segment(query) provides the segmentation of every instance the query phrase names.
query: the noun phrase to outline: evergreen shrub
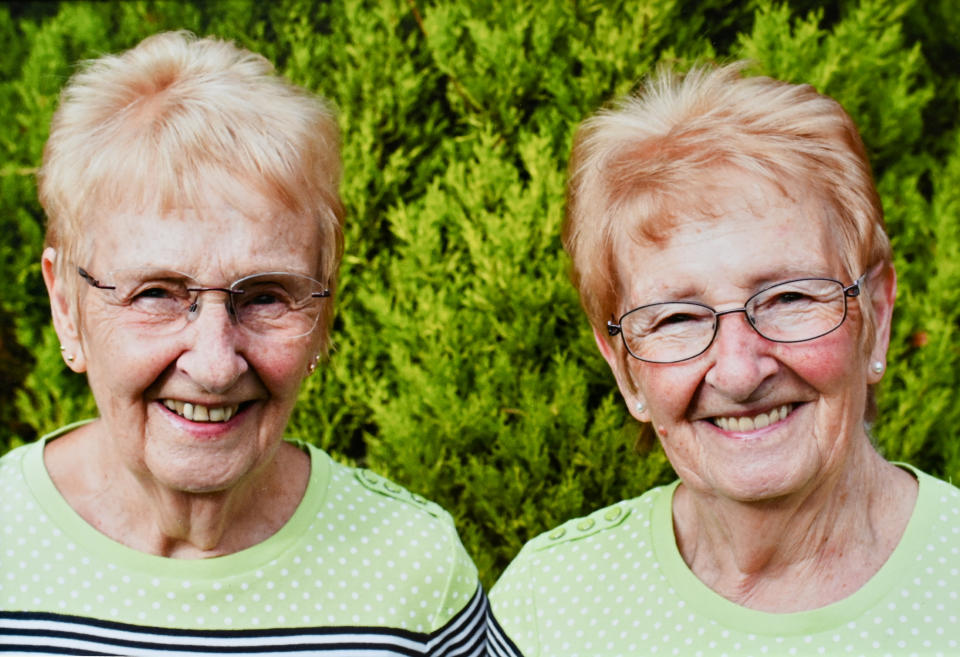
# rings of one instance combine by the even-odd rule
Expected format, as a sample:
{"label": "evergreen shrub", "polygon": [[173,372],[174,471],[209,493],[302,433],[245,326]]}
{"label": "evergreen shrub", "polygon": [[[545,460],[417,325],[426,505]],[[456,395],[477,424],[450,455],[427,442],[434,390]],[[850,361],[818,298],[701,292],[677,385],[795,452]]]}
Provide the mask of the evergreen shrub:
{"label": "evergreen shrub", "polygon": [[661,61],[683,68],[697,61],[752,59],[751,71],[811,83],[844,103],[864,132],[885,207],[901,280],[888,373],[878,392],[880,412],[872,433],[887,458],[910,461],[946,479],[960,479],[960,450],[951,430],[960,423],[960,405],[952,403],[960,361],[960,129],[959,11],[951,1],[863,0],[772,2],[768,0],[497,1],[487,0],[214,0],[191,4],[171,1],[11,3],[0,5],[0,38],[7,49],[0,63],[0,206],[0,452],[95,411],[84,381],[64,370],[38,269],[44,223],[33,180],[59,90],[78,60],[129,47],[151,32],[180,28],[229,38],[270,58],[287,77],[335,101],[344,135],[344,195],[349,214],[331,357],[304,386],[289,432],[316,443],[339,458],[376,469],[450,509],[488,587],[525,540],[551,526],[674,477],[659,447],[645,444],[625,410],[566,276],[567,262],[559,243],[566,159],[573,129],[583,116],[622,93]]}

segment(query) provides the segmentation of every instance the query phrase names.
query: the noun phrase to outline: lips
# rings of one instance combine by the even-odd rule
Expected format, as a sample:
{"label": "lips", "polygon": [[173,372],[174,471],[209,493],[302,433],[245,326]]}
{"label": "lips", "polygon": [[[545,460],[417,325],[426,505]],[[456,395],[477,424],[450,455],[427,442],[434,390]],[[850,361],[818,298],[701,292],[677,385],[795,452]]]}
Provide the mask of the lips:
{"label": "lips", "polygon": [[210,406],[178,400],[165,399],[161,402],[168,409],[189,420],[196,422],[225,422],[231,419],[237,412],[239,408],[238,404],[219,406]]}
{"label": "lips", "polygon": [[719,416],[711,418],[711,422],[720,428],[726,431],[746,432],[760,429],[785,419],[794,408],[794,404],[785,404],[764,413],[760,413],[753,416],[733,416],[723,417]]}

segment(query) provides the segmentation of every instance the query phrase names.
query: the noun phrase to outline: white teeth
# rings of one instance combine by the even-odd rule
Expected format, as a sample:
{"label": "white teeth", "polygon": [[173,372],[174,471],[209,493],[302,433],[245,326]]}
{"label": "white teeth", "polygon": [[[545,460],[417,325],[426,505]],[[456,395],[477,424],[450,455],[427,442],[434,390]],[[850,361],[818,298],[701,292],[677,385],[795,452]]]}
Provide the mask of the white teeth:
{"label": "white teeth", "polygon": [[197,422],[225,422],[232,418],[236,413],[239,407],[238,405],[233,405],[217,407],[209,407],[199,404],[195,404],[178,400],[163,399],[162,402],[165,407],[189,420]]}
{"label": "white teeth", "polygon": [[766,427],[779,421],[786,418],[788,414],[792,411],[792,405],[788,404],[771,410],[767,413],[761,413],[753,417],[715,417],[713,420],[716,425],[725,431],[749,432]]}

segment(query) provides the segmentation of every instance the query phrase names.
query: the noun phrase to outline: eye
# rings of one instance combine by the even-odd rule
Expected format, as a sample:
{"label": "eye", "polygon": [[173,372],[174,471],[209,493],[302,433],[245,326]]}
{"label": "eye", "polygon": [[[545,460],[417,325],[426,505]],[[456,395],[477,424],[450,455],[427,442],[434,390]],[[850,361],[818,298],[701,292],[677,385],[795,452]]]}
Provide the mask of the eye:
{"label": "eye", "polygon": [[173,295],[170,289],[160,286],[155,286],[151,287],[148,287],[139,291],[134,294],[133,299],[135,301],[139,299],[162,299],[169,298]]}
{"label": "eye", "polygon": [[151,304],[164,301],[179,301],[189,297],[189,292],[185,283],[175,281],[155,280],[139,281],[128,285],[128,290],[125,296],[126,303],[135,305],[142,304]]}
{"label": "eye", "polygon": [[190,293],[186,283],[173,280],[148,280],[128,283],[128,290],[123,298],[123,304],[135,311],[152,317],[165,318],[179,316],[190,302]]}
{"label": "eye", "polygon": [[687,313],[675,313],[664,317],[659,320],[654,328],[684,323],[685,322],[698,321],[703,318]]}
{"label": "eye", "polygon": [[276,294],[267,292],[261,292],[244,299],[244,303],[251,305],[266,305],[280,303],[285,303],[282,297]]}
{"label": "eye", "polygon": [[777,294],[771,301],[775,304],[790,304],[798,302],[803,302],[810,301],[811,297],[804,293],[797,291],[785,291]]}
{"label": "eye", "polygon": [[242,284],[243,292],[235,300],[235,304],[239,307],[251,309],[255,308],[263,310],[270,308],[279,309],[285,309],[295,304],[294,298],[281,282],[269,281],[249,281]]}

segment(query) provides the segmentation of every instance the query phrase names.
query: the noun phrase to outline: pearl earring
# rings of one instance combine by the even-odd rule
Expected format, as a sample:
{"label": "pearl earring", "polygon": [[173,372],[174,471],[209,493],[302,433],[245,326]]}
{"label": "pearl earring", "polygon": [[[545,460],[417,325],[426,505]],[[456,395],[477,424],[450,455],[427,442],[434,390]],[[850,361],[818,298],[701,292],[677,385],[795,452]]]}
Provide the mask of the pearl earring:
{"label": "pearl earring", "polygon": [[320,358],[320,356],[316,354],[308,365],[308,375],[312,374],[315,371]]}
{"label": "pearl earring", "polygon": [[872,371],[877,374],[883,373],[885,366],[883,362],[879,361],[874,361],[871,366]]}
{"label": "pearl earring", "polygon": [[638,402],[635,407],[637,413],[643,413],[646,409],[646,405],[642,402]]}

